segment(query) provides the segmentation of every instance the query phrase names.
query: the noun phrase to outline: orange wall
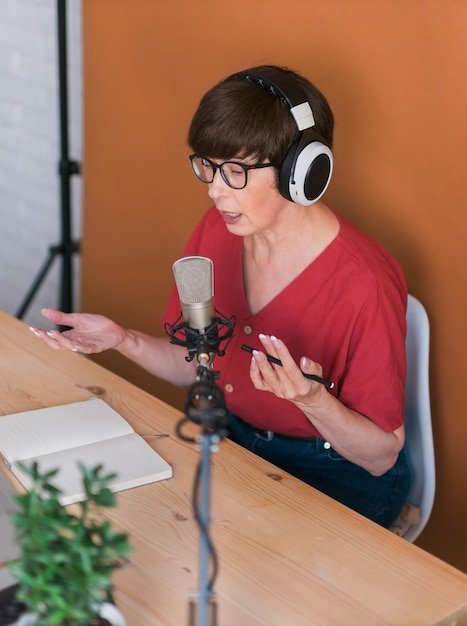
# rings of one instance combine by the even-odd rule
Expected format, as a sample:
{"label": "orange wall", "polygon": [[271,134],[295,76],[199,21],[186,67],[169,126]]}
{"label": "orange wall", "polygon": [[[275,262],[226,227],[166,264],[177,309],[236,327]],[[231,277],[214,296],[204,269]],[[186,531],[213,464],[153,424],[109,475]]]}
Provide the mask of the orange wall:
{"label": "orange wall", "polygon": [[[288,65],[309,76],[328,97],[336,115],[335,174],[327,195],[328,202],[379,240],[402,263],[411,292],[426,304],[432,326],[431,370],[432,403],[437,462],[437,494],[432,517],[418,544],[467,572],[466,534],[467,514],[465,479],[467,472],[467,383],[466,268],[467,196],[465,178],[467,131],[467,46],[466,42],[467,4],[459,0],[287,0],[237,0],[232,3],[207,0],[84,0],[85,192],[82,299],[82,310],[104,313],[129,326],[161,334],[158,321],[172,283],[171,263],[181,256],[184,241],[209,204],[205,187],[197,182],[190,168],[185,137],[190,118],[203,92],[220,78],[234,71],[265,62]],[[180,407],[185,393],[158,382],[112,352],[98,357],[100,362]]]}

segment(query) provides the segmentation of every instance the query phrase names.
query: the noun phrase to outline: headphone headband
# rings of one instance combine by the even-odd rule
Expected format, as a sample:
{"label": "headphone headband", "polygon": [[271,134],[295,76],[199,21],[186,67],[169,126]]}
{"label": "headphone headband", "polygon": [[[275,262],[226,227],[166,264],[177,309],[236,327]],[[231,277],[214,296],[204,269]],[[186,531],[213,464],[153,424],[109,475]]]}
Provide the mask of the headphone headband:
{"label": "headphone headband", "polygon": [[[286,83],[285,90],[278,84],[268,77],[266,71],[262,75],[247,71],[236,73],[229,78],[234,79],[244,79],[257,85],[267,90],[286,104],[289,108],[296,122],[299,132],[315,126],[315,122],[310,105],[302,89],[284,76],[281,83]],[[272,77],[277,79],[278,72],[271,67]]]}
{"label": "headphone headband", "polygon": [[265,68],[265,71],[259,74],[251,70],[245,70],[234,74],[227,80],[236,79],[240,79],[247,80],[264,88],[274,95],[279,97],[290,109],[304,101],[304,94],[302,90],[284,76],[279,76],[279,72],[273,68]]}

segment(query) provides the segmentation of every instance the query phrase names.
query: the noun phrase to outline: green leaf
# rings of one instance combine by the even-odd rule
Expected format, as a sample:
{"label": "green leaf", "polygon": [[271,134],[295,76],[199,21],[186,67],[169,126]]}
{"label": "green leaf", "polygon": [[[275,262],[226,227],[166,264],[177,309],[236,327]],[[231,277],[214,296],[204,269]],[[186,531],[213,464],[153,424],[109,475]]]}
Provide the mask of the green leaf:
{"label": "green leaf", "polygon": [[96,603],[108,598],[112,591],[112,577],[114,570],[122,565],[132,548],[126,533],[116,533],[108,520],[102,518],[99,514],[100,508],[116,507],[116,496],[109,488],[109,483],[116,475],[112,473],[106,473],[101,464],[89,469],[81,464],[83,487],[88,498],[71,512],[59,503],[60,490],[52,483],[59,469],[41,472],[39,465],[34,463],[23,469],[33,478],[33,485],[29,493],[17,495],[18,510],[13,517],[21,550],[21,558],[8,566],[19,582],[20,590],[18,596],[33,612],[40,616],[40,624],[44,626],[56,626],[64,624],[68,626],[85,626],[94,613],[93,607]]}

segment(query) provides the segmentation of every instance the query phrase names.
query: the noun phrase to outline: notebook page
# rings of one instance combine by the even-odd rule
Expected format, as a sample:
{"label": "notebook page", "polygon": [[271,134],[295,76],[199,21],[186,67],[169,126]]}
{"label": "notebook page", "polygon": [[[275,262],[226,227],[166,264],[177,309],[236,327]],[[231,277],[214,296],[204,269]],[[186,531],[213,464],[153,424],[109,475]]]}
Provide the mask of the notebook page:
{"label": "notebook page", "polygon": [[[116,477],[110,485],[111,490],[118,491],[172,477],[173,473],[171,466],[152,449],[150,445],[137,434],[128,435],[117,438],[46,455],[37,460],[41,471],[59,468],[59,472],[51,481],[64,492],[60,499],[63,504],[69,504],[84,499],[84,493],[81,481],[81,473],[78,465],[78,461],[90,468],[102,463],[105,473],[117,473]],[[31,487],[31,479],[19,468],[17,464],[13,464],[11,469],[26,489]],[[27,459],[27,465],[31,464],[34,459]]]}
{"label": "notebook page", "polygon": [[76,403],[45,408],[6,416],[0,416],[0,452],[8,463],[78,446],[127,434],[134,431],[125,419],[101,399],[94,398]]}

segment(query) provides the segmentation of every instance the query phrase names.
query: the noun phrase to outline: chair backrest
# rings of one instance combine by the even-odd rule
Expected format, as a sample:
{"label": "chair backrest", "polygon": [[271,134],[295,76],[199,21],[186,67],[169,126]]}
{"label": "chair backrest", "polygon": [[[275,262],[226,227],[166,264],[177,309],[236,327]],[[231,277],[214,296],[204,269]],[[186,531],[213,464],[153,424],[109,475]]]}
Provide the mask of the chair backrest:
{"label": "chair backrest", "polygon": [[409,528],[403,537],[412,542],[420,535],[430,516],[433,504],[435,491],[435,465],[429,385],[429,352],[430,330],[428,317],[424,307],[414,296],[408,295],[406,351],[407,357],[406,401],[405,409],[406,419],[406,451],[412,476],[412,484],[406,500],[420,509],[420,521]]}

